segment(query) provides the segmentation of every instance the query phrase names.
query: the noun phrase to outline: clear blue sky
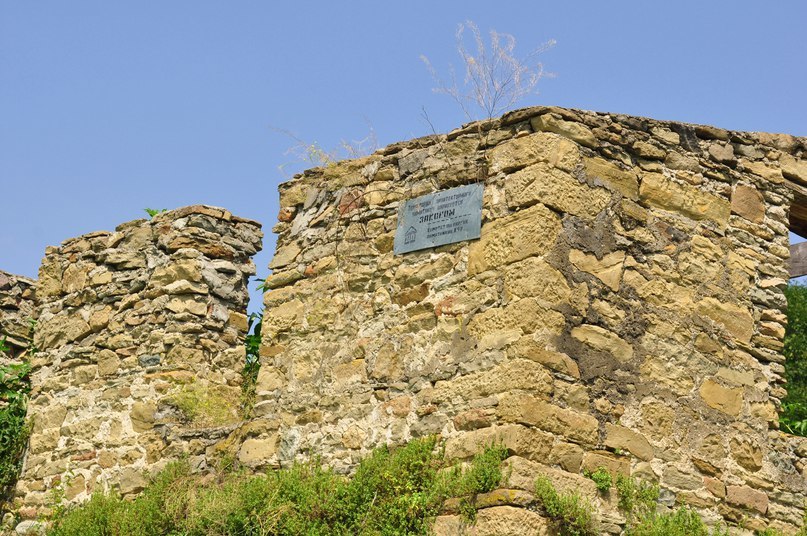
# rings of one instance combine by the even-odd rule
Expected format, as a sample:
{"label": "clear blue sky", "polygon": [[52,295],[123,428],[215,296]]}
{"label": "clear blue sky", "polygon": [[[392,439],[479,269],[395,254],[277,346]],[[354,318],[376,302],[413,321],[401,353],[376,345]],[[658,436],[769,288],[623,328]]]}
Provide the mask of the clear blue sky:
{"label": "clear blue sky", "polygon": [[263,276],[275,243],[270,230],[277,216],[277,184],[287,178],[277,167],[295,162],[285,153],[293,142],[271,127],[285,128],[328,149],[366,136],[370,122],[381,145],[430,132],[420,113],[424,106],[438,131],[448,131],[465,120],[450,98],[430,92],[434,84],[418,56],[425,53],[441,71],[457,60],[453,36],[458,23],[471,18],[483,31],[491,28],[514,35],[523,53],[554,37],[558,45],[542,57],[546,67],[558,76],[542,82],[539,93],[521,104],[547,104],[714,125],[732,129],[807,134],[807,1],[707,1],[522,2],[462,1],[353,2],[185,1],[0,1],[0,269],[35,277],[45,246],[144,216],[143,207],[170,208],[197,203],[217,205],[265,223],[265,252],[255,259]]}

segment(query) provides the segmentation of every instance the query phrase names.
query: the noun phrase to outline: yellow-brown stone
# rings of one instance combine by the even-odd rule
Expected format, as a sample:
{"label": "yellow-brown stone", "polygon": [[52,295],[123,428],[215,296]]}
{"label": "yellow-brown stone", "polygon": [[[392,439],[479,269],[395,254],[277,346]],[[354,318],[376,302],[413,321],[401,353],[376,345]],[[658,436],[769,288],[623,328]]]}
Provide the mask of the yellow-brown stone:
{"label": "yellow-brown stone", "polygon": [[710,407],[732,416],[738,416],[742,408],[743,400],[743,391],[739,388],[728,388],[708,378],[701,386],[699,392],[705,403]]}
{"label": "yellow-brown stone", "polygon": [[539,204],[506,217],[483,225],[480,240],[471,244],[468,259],[468,274],[473,275],[536,255],[542,255],[552,247],[561,229],[560,218],[544,206]]}
{"label": "yellow-brown stone", "polygon": [[580,342],[598,351],[609,353],[622,363],[629,361],[633,358],[634,352],[632,346],[614,333],[598,326],[590,325],[581,325],[572,329],[571,336]]}
{"label": "yellow-brown stone", "polygon": [[508,177],[505,183],[505,189],[508,205],[514,208],[532,205],[539,202],[556,210],[587,219],[593,219],[606,207],[610,199],[610,195],[608,191],[602,188],[589,186],[566,172],[544,163],[538,163],[516,172]]}
{"label": "yellow-brown stone", "polygon": [[616,164],[599,157],[586,157],[584,160],[585,168],[587,177],[600,180],[610,185],[620,192],[624,196],[633,200],[638,199],[639,185],[637,176],[635,172],[624,170]]}
{"label": "yellow-brown stone", "polygon": [[695,220],[710,220],[716,223],[719,227],[724,228],[727,224],[730,213],[730,203],[726,199],[703,191],[696,187],[674,182],[658,173],[647,173],[642,178],[639,194],[640,201],[645,205],[679,213]]}

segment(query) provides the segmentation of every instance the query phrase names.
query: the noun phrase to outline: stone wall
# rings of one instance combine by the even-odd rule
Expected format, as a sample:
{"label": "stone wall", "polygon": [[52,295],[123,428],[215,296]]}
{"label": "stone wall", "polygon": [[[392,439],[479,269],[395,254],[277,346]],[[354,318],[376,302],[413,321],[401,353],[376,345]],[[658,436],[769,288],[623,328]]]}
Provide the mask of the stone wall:
{"label": "stone wall", "polygon": [[125,496],[142,490],[147,473],[184,454],[198,468],[205,467],[205,448],[227,434],[240,420],[240,402],[246,328],[247,280],[256,271],[250,257],[261,248],[261,225],[213,207],[193,206],[156,215],[152,220],[137,220],[119,226],[115,232],[96,232],[48,248],[37,281],[38,320],[32,378],[33,390],[28,412],[33,426],[26,463],[17,490],[24,518],[46,512],[53,500],[53,490],[61,490],[67,502],[84,500],[95,490],[117,488]]}
{"label": "stone wall", "polygon": [[[267,285],[256,420],[241,432],[240,460],[254,466],[276,466],[315,456],[346,472],[374,447],[428,434],[441,434],[450,458],[466,459],[493,440],[504,442],[512,453],[510,487],[531,492],[535,476],[546,473],[560,487],[579,489],[600,505],[604,532],[618,532],[623,519],[580,472],[603,466],[613,473],[660,481],[664,505],[690,504],[712,523],[724,518],[753,529],[769,525],[788,531],[800,524],[807,487],[807,443],[778,432],[777,409],[784,394],[782,343],[785,326],[783,287],[787,284],[788,232],[791,205],[802,206],[807,189],[807,140],[790,136],[726,131],[717,128],[554,108],[531,108],[449,133],[391,145],[368,157],[310,170],[280,187],[279,241]],[[398,205],[404,199],[476,181],[485,183],[482,239],[396,256],[392,252]],[[451,516],[439,520],[442,527],[455,526]]]}
{"label": "stone wall", "polygon": [[4,338],[6,345],[10,350],[6,353],[0,352],[0,365],[18,361],[23,358],[30,344],[31,321],[35,319],[35,282],[25,277],[15,275],[0,271],[0,341]]}

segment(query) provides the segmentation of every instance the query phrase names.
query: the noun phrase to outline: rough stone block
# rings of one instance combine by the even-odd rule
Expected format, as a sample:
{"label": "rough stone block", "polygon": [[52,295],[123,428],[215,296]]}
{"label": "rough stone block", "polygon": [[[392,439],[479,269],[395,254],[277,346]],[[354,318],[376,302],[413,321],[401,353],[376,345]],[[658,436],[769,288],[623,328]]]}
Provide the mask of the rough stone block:
{"label": "rough stone block", "polygon": [[561,229],[560,218],[544,206],[539,204],[495,221],[483,225],[480,240],[472,243],[469,250],[468,267],[468,275],[473,275],[533,256],[545,254],[553,245]]}
{"label": "rough stone block", "polygon": [[544,162],[566,171],[572,171],[580,160],[579,149],[576,144],[554,133],[539,132],[534,134],[510,140],[495,146],[489,153],[491,173],[510,172],[538,162]]}
{"label": "rough stone block", "polygon": [[597,157],[591,158],[587,157],[584,160],[586,175],[591,179],[598,179],[612,186],[624,196],[632,200],[638,199],[639,185],[637,176],[635,172],[624,170],[617,165],[602,158]]}
{"label": "rough stone block", "polygon": [[742,409],[743,399],[743,390],[739,388],[727,388],[708,378],[701,386],[699,392],[705,403],[710,407],[732,416],[737,416]]}
{"label": "rough stone block", "polygon": [[567,438],[573,441],[592,445],[598,443],[598,431],[599,423],[593,416],[556,406],[537,398],[523,394],[509,393],[501,397],[497,411],[500,418],[507,422],[515,422],[530,426],[536,426],[541,429]]}
{"label": "rough stone block", "polygon": [[654,455],[654,449],[643,435],[639,433],[622,426],[607,423],[605,427],[606,431],[605,445],[612,448],[626,450],[635,456],[646,461],[652,460]]}
{"label": "rough stone block", "polygon": [[645,205],[679,213],[695,220],[710,220],[714,222],[721,228],[725,228],[728,222],[731,208],[729,201],[691,186],[674,182],[658,173],[647,173],[642,178],[639,194],[640,201]]}
{"label": "rough stone block", "polygon": [[766,513],[768,509],[769,499],[766,493],[747,486],[734,486],[730,485],[726,487],[727,492],[726,499],[730,504],[734,504],[746,509],[753,510],[762,514]]}
{"label": "rough stone block", "polygon": [[595,218],[608,204],[610,200],[610,193],[605,189],[583,183],[568,173],[544,163],[539,163],[518,171],[506,178],[505,189],[508,205],[513,208],[529,206],[537,203],[541,203],[556,210],[590,220]]}

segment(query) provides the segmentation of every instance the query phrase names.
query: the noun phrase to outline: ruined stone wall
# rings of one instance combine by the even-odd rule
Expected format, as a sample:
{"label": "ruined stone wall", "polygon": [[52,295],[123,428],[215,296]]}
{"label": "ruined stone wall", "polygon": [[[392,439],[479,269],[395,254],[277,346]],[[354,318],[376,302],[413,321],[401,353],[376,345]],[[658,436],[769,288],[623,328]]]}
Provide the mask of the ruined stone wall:
{"label": "ruined stone wall", "polygon": [[115,232],[98,232],[65,241],[60,247],[48,247],[37,281],[38,323],[34,339],[38,350],[33,359],[32,393],[28,411],[33,427],[25,467],[16,492],[22,515],[29,518],[45,512],[54,500],[53,490],[63,493],[67,502],[85,500],[93,491],[117,488],[125,496],[143,489],[147,475],[180,455],[188,455],[196,468],[204,467],[206,448],[231,430],[241,417],[239,411],[246,328],[247,279],[256,272],[250,257],[262,247],[260,225],[213,207],[193,206],[156,215],[152,220],[137,220],[119,226]]}
{"label": "ruined stone wall", "polygon": [[[777,431],[777,409],[784,394],[782,347],[790,206],[807,184],[807,140],[789,136],[739,132],[632,117],[550,108],[531,108],[449,133],[392,145],[368,157],[311,170],[282,186],[278,245],[267,284],[256,419],[245,432],[238,458],[251,465],[281,465],[315,456],[346,472],[374,447],[428,434],[441,434],[450,458],[468,458],[491,440],[503,441],[511,451],[509,487],[531,491],[535,476],[546,473],[561,488],[579,490],[600,505],[604,532],[617,532],[624,519],[580,472],[605,465],[611,472],[660,481],[664,505],[691,504],[708,520],[744,521],[749,529],[769,525],[790,531],[801,522],[807,477],[807,444]],[[474,181],[485,183],[482,239],[396,256],[392,252],[398,205],[404,199]],[[450,516],[438,520],[445,529],[458,521]]]}
{"label": "ruined stone wall", "polygon": [[9,352],[0,352],[0,366],[21,360],[30,344],[31,321],[35,319],[35,282],[28,278],[0,271],[0,340],[4,339]]}

